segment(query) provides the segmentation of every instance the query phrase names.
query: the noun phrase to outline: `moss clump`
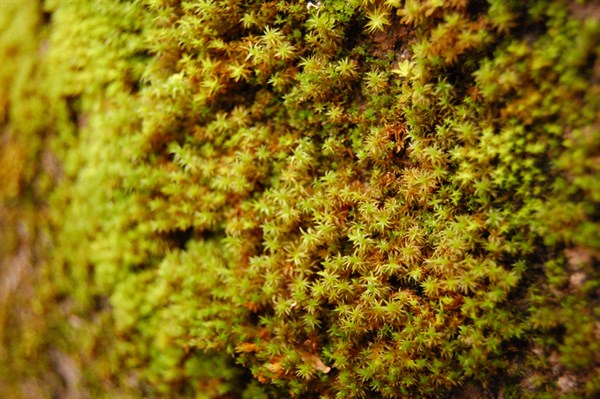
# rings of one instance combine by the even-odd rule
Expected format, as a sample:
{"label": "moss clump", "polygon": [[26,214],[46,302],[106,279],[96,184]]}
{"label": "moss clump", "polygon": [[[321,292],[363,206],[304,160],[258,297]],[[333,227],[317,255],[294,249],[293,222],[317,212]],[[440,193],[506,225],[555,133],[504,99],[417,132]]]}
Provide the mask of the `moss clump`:
{"label": "moss clump", "polygon": [[[35,97],[48,103],[53,150],[60,155],[65,177],[52,193],[53,244],[38,292],[51,299],[44,305],[56,318],[47,329],[75,363],[100,359],[77,383],[91,395],[167,397],[455,397],[497,395],[508,397],[592,397],[600,392],[598,322],[600,162],[600,23],[595,2],[545,1],[355,1],[287,2],[150,0],[125,2],[48,2],[48,52],[39,63],[48,73]],[[78,319],[68,327],[59,319],[62,313]],[[19,117],[10,117],[9,126],[20,126]]]}

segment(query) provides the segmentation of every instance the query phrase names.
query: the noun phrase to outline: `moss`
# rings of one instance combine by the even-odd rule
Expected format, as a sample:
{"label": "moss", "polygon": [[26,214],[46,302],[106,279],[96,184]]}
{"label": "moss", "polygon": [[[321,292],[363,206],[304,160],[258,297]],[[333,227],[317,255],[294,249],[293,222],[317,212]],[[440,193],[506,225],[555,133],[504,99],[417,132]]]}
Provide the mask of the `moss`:
{"label": "moss", "polygon": [[[95,396],[136,397],[455,397],[497,395],[508,397],[591,397],[599,393],[597,333],[599,162],[599,79],[600,23],[594,2],[546,1],[377,1],[266,2],[153,0],[125,2],[47,2],[30,25],[19,25],[31,35],[47,38],[47,53],[38,54],[26,44],[2,45],[26,53],[9,65],[35,65],[39,72],[27,100],[6,94],[11,111],[4,124],[30,133],[33,142],[9,143],[13,165],[33,164],[43,136],[61,161],[62,178],[20,165],[16,177],[6,177],[12,201],[28,198],[18,187],[31,183],[50,196],[50,240],[33,285],[40,311],[49,315],[43,327],[24,326],[48,362],[36,369],[36,378],[19,368],[14,378],[44,386],[42,375],[52,376],[52,358],[65,385],[46,383],[50,390]],[[32,360],[20,345],[9,359]],[[60,366],[81,373],[70,380]],[[33,222],[45,227],[48,219],[36,214]],[[2,78],[19,88],[19,79]]]}

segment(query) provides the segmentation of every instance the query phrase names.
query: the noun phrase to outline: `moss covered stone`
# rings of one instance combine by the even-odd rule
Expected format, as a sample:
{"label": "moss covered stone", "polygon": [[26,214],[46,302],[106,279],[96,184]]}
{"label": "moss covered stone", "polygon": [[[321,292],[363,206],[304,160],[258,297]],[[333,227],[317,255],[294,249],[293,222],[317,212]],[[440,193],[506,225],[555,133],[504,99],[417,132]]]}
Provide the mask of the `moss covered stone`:
{"label": "moss covered stone", "polygon": [[[600,235],[600,8],[595,1],[372,0],[270,1],[203,0],[63,1],[8,3],[2,6],[2,123],[3,206],[10,227],[23,220],[44,233],[27,295],[10,291],[0,302],[1,343],[0,385],[17,398],[54,394],[69,397],[326,398],[435,398],[440,397],[569,398],[592,397],[600,393],[599,285]],[[31,299],[36,303],[28,319],[9,309]],[[1,249],[10,256],[25,247],[13,236]],[[16,261],[7,261],[0,279],[7,282]],[[21,209],[30,202],[31,216],[28,220]],[[20,331],[32,338],[19,344]]]}

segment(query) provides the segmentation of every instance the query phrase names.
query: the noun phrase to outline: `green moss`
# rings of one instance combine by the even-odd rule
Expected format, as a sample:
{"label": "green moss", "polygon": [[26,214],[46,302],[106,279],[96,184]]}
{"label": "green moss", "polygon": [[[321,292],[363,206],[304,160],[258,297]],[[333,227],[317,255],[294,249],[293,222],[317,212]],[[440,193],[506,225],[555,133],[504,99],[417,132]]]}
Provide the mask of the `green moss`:
{"label": "green moss", "polygon": [[[473,397],[493,394],[508,397],[591,397],[600,392],[597,361],[599,150],[599,80],[600,24],[595,3],[560,1],[376,1],[267,2],[150,0],[127,2],[47,2],[48,25],[33,21],[29,29],[44,25],[47,53],[35,55],[25,44],[12,46],[27,54],[9,65],[39,65],[38,83],[26,102],[10,96],[11,112],[4,125],[34,133],[47,128],[64,174],[58,186],[48,177],[40,190],[50,191],[52,245],[37,273],[43,277],[35,286],[40,309],[50,315],[45,327],[49,338],[39,351],[77,369],[94,360],[75,383],[67,379],[65,388],[95,396],[150,397]],[[13,158],[36,153],[39,144],[10,144]],[[24,182],[44,181],[19,165],[18,179]],[[24,198],[11,177],[11,198]],[[42,118],[24,118],[31,102],[33,111]],[[33,338],[44,330],[29,328]],[[38,375],[52,372],[43,364]],[[26,371],[14,374],[26,382]]]}

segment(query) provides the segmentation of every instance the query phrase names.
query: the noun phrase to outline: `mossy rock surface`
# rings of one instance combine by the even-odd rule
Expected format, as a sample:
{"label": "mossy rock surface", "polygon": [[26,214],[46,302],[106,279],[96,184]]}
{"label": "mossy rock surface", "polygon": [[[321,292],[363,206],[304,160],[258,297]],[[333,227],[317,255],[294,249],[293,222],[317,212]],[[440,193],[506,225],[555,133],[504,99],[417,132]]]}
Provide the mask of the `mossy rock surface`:
{"label": "mossy rock surface", "polygon": [[38,1],[7,1],[1,5],[0,190],[2,228],[0,282],[0,389],[12,398],[465,398],[592,398],[600,393],[600,207],[600,7],[596,1],[403,0],[239,1],[234,0]]}

